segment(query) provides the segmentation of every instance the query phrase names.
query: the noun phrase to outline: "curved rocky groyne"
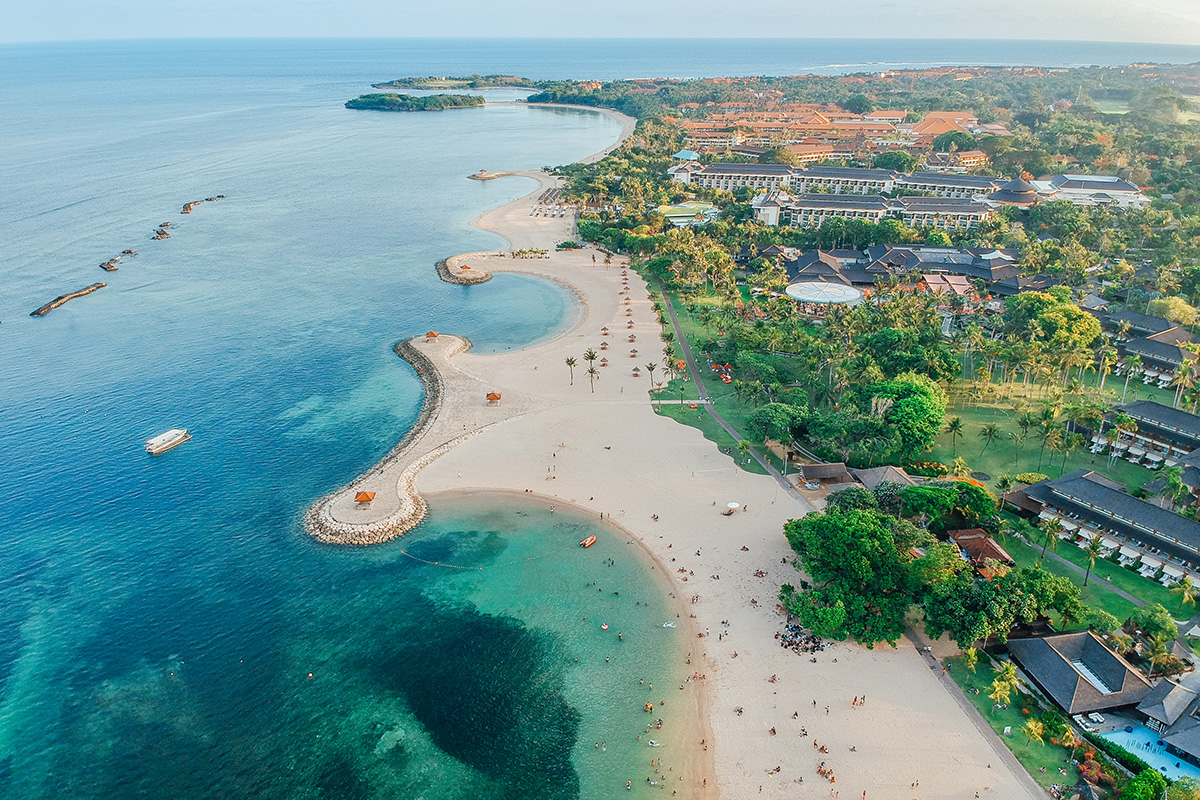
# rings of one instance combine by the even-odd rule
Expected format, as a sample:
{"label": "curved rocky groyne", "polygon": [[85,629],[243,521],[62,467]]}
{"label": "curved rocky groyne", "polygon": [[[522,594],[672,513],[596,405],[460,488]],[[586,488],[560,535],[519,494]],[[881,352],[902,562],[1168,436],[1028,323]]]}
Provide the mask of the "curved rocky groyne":
{"label": "curved rocky groyne", "polygon": [[492,274],[482,270],[465,273],[461,271],[452,271],[448,263],[449,259],[442,259],[435,264],[439,277],[445,282],[460,285],[473,285],[483,283],[492,279]]}
{"label": "curved rocky groyne", "polygon": [[[415,478],[423,468],[472,434],[462,436],[434,448],[409,464],[399,475],[395,489],[399,500],[399,507],[385,518],[369,523],[344,522],[334,519],[330,510],[335,498],[347,492],[354,491],[392,465],[410,455],[439,413],[444,399],[445,386],[440,371],[429,357],[414,346],[413,340],[405,340],[394,345],[394,352],[415,368],[424,388],[425,396],[422,408],[413,426],[392,451],[366,473],[322,498],[310,508],[305,517],[305,528],[317,539],[325,543],[362,546],[382,543],[401,535],[414,527],[423,520],[427,512],[427,505],[415,488]],[[464,337],[455,337],[457,345],[445,353],[446,358],[470,349],[471,343]]]}

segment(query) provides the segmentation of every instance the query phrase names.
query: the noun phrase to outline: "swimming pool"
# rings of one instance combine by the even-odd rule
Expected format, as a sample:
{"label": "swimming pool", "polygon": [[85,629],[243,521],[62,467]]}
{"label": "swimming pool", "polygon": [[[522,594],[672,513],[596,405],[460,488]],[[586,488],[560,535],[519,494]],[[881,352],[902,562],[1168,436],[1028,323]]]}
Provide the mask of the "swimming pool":
{"label": "swimming pool", "polygon": [[1200,769],[1186,761],[1166,751],[1159,734],[1143,726],[1133,726],[1132,733],[1123,729],[1101,734],[1102,737],[1126,749],[1172,780],[1184,777],[1200,778]]}

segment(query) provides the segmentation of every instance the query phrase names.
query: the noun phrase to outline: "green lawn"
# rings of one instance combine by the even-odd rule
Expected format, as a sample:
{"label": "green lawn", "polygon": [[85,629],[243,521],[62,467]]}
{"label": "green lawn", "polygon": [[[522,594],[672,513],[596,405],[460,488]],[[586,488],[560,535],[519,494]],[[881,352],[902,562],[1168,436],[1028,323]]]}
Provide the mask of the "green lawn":
{"label": "green lawn", "polygon": [[[1106,560],[1097,560],[1092,570],[1093,575],[1147,603],[1160,603],[1174,615],[1182,619],[1190,618],[1195,612],[1195,606],[1185,605],[1181,611],[1179,598],[1159,583],[1140,574]],[[1087,565],[1087,554],[1078,547],[1061,541],[1056,554],[1085,569]]]}
{"label": "green lawn", "polygon": [[[1112,575],[1112,571],[1120,572],[1165,591],[1160,585],[1109,562],[1098,560],[1089,579],[1087,587],[1083,585],[1084,576],[1077,573],[1051,557],[1048,551],[1045,560],[1041,558],[1041,548],[1028,545],[1013,536],[1003,537],[1001,544],[1013,558],[1018,567],[1032,567],[1041,560],[1041,566],[1054,575],[1066,578],[1080,588],[1082,601],[1086,607],[1104,610],[1112,614],[1119,620],[1124,621],[1135,611],[1136,605],[1110,590],[1107,578],[1112,577],[1113,583],[1139,599],[1147,599],[1124,584],[1116,583],[1124,576]],[[1058,553],[1068,560],[1076,563],[1075,552],[1083,556],[1083,551],[1065,542],[1060,542]],[[1055,619],[1055,626],[1061,628],[1060,620]],[[1086,555],[1080,565],[1086,568]]]}
{"label": "green lawn", "polygon": [[1110,114],[1126,114],[1130,112],[1131,108],[1128,102],[1116,100],[1095,100],[1096,109],[1101,113]]}
{"label": "green lawn", "polygon": [[[989,474],[991,484],[1002,474],[1014,475],[1023,472],[1041,472],[1053,478],[1079,468],[1089,469],[1124,484],[1132,491],[1154,478],[1151,471],[1118,458],[1110,467],[1107,455],[1095,455],[1085,448],[1072,453],[1063,468],[1061,456],[1047,449],[1043,456],[1040,452],[1040,443],[1033,433],[1023,442],[1015,443],[1008,439],[1009,432],[1020,434],[1015,412],[1010,409],[991,406],[956,407],[947,410],[946,419],[961,417],[965,433],[953,445],[950,434],[942,433],[934,444],[931,458],[948,465],[958,456],[963,458],[972,470]],[[1000,428],[1000,438],[985,448],[979,434],[984,425],[995,422]]]}
{"label": "green lawn", "polygon": [[[738,441],[734,439],[720,426],[704,408],[692,409],[685,404],[664,404],[658,407],[658,413],[682,423],[699,429],[705,437],[730,453],[730,467],[743,458],[737,450]],[[756,461],[752,460],[739,466],[744,470],[757,474],[766,474],[766,470]]]}
{"label": "green lawn", "polygon": [[[991,666],[982,656],[973,674],[963,665],[962,656],[943,662],[949,674],[1026,769],[1036,782],[1047,788],[1055,784],[1076,784],[1080,778],[1077,769],[1068,763],[1070,752],[1065,748],[1051,743],[1047,735],[1043,743],[1028,740],[1022,731],[1024,724],[1042,711],[1033,696],[1014,692],[1007,709],[994,709],[992,700],[987,696],[994,676]],[[1011,736],[1004,736],[1005,727],[1011,727]],[[1060,766],[1068,770],[1065,777],[1058,771]]]}

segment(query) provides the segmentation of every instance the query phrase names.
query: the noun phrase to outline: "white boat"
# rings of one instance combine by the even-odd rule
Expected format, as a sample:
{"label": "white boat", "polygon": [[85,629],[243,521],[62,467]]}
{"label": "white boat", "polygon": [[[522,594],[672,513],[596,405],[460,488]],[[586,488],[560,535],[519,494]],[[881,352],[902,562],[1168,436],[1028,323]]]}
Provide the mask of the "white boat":
{"label": "white boat", "polygon": [[187,429],[172,429],[146,441],[145,445],[145,449],[148,453],[156,455],[163,453],[175,447],[188,441],[192,438]]}

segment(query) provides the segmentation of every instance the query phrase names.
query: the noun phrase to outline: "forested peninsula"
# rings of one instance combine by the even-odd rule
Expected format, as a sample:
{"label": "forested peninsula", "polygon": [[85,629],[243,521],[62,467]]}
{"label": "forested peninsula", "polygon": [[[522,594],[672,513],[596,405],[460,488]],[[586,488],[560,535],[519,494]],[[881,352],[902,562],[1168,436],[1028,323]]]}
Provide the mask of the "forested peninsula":
{"label": "forested peninsula", "polygon": [[483,75],[473,74],[468,76],[446,77],[448,76],[409,77],[372,85],[373,88],[399,90],[407,89],[426,90],[440,90],[523,87],[536,88],[542,84],[523,77],[507,75]]}
{"label": "forested peninsula", "polygon": [[425,96],[415,96],[393,93],[376,93],[363,95],[346,102],[345,107],[350,109],[392,111],[437,111],[449,108],[477,107],[484,104],[484,97],[472,95],[440,94]]}

